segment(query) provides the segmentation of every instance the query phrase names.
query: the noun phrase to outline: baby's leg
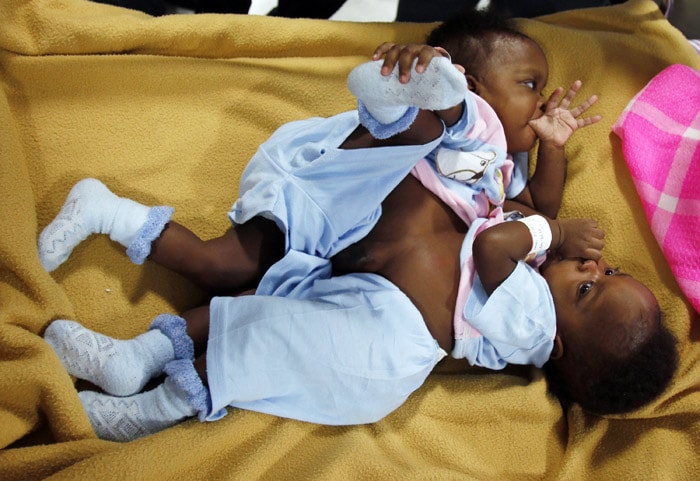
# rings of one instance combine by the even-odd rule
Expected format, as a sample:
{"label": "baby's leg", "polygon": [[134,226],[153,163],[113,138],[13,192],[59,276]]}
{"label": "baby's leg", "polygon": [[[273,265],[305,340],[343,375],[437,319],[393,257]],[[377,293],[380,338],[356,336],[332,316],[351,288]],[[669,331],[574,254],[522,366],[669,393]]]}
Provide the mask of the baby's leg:
{"label": "baby's leg", "polygon": [[210,293],[221,294],[231,294],[255,287],[266,270],[284,255],[284,236],[274,222],[257,216],[250,221],[228,230],[223,236],[205,241],[181,225],[172,222],[166,226],[159,238],[154,241],[149,259],[182,275]]}
{"label": "baby's leg", "polygon": [[360,125],[339,147],[343,149],[359,149],[377,147],[408,145],[420,145],[429,143],[440,136],[443,132],[444,127],[438,115],[434,112],[423,110],[419,110],[415,118],[407,129],[400,132],[386,139],[377,138],[366,126]]}
{"label": "baby's leg", "polygon": [[127,397],[117,397],[90,391],[79,392],[79,397],[94,429],[99,438],[108,440],[126,442],[164,430],[198,414],[202,421],[208,412],[209,393],[192,369],[192,363],[188,361],[173,361],[165,367],[173,373],[167,376],[162,384],[152,390]]}
{"label": "baby's leg", "polygon": [[47,271],[52,271],[65,261],[76,246],[90,235],[96,233],[109,234],[111,239],[123,245],[132,261],[140,265],[147,258],[183,275],[204,289],[214,293],[233,292],[254,286],[268,267],[283,255],[284,238],[273,222],[261,219],[255,219],[228,232],[220,238],[204,241],[184,227],[170,220],[173,209],[169,207],[150,207],[116,195],[97,179],[84,179],[74,186],[59,214],[40,234],[38,245],[40,259]]}
{"label": "baby's leg", "polygon": [[[66,365],[64,353],[71,351],[68,355],[72,363],[78,365],[82,373],[88,371],[97,375],[92,378],[77,376],[94,382],[100,387],[114,383],[115,379],[124,377],[114,365],[120,360],[122,370],[129,361],[125,358],[137,352],[142,356],[152,354],[142,350],[162,348],[165,341],[170,343],[171,351],[186,351],[187,355],[171,356],[159,369],[167,375],[162,384],[150,391],[122,397],[87,391],[80,392],[79,396],[94,429],[100,438],[117,441],[128,441],[163,430],[197,414],[202,421],[208,416],[211,404],[209,391],[206,387],[206,345],[209,328],[209,307],[205,306],[183,313],[181,318],[167,314],[157,317],[149,332],[130,341],[117,341],[90,331],[80,326],[69,334],[70,340],[49,331],[61,321],[56,321],[47,328],[47,341],[51,338],[52,347],[55,343],[67,345],[67,350],[60,347],[57,352]],[[150,344],[141,346],[134,345],[156,329],[160,329],[166,327],[164,339],[158,340],[151,339]],[[78,345],[86,339],[95,347],[105,347],[104,352]],[[172,319],[179,320],[174,333],[167,329]],[[217,419],[224,415],[223,411],[212,417]],[[193,350],[199,357],[194,364]],[[65,326],[58,324],[58,330],[62,330]],[[138,359],[130,361],[133,365]],[[79,336],[72,336],[77,331]]]}

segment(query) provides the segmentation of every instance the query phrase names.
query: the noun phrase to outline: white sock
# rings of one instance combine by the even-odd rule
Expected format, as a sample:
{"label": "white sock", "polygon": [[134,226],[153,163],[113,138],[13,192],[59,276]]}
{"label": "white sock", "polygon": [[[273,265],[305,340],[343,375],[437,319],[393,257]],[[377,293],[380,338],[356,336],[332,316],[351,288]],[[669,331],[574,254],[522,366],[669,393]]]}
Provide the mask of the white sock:
{"label": "white sock", "polygon": [[163,372],[164,365],[175,358],[174,348],[170,339],[158,329],[153,329],[131,340],[118,340],[92,331],[74,321],[56,320],[49,325],[44,335],[46,342],[50,344],[69,373],[73,376],[90,382],[111,394],[119,396],[126,396],[139,392],[149,380]]}
{"label": "white sock", "polygon": [[90,391],[79,392],[79,396],[92,425],[99,438],[109,440],[127,442],[163,430],[195,415],[197,411],[188,404],[186,393],[178,387],[170,378],[166,377],[164,383],[150,391],[125,398],[110,396]]}
{"label": "white sock", "polygon": [[467,92],[466,77],[456,69],[447,57],[434,57],[423,73],[415,73],[416,60],[413,64],[410,81],[404,85],[398,81],[398,64],[389,76],[383,76],[380,71],[383,64],[383,60],[364,63],[352,70],[348,77],[348,88],[365,106],[370,114],[382,124],[390,124],[401,118],[410,106],[426,110],[443,110],[457,105],[464,99]]}
{"label": "white sock", "polygon": [[97,179],[83,179],[72,188],[61,210],[54,220],[42,231],[38,241],[39,255],[42,264],[47,271],[51,272],[63,263],[77,245],[90,235],[96,233],[109,234],[111,239],[127,247],[131,244],[139,230],[147,220],[150,208],[128,199],[118,197]]}

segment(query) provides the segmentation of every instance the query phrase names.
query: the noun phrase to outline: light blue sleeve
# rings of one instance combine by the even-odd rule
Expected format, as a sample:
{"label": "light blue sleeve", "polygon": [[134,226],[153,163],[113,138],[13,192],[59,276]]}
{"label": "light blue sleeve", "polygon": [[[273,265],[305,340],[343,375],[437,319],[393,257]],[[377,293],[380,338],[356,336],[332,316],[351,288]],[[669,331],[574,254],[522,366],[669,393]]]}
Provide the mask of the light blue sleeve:
{"label": "light blue sleeve", "polygon": [[480,307],[468,301],[465,307],[465,315],[471,325],[481,333],[481,337],[466,340],[468,344],[465,354],[471,364],[493,369],[502,369],[507,364],[530,364],[540,367],[549,359],[553,345],[553,340],[556,330],[556,318],[552,296],[546,281],[535,269],[521,261],[513,272],[490,296],[486,297],[480,279],[475,278],[474,290],[482,293],[480,297],[486,301]]}
{"label": "light blue sleeve", "polygon": [[471,130],[476,120],[477,112],[475,101],[471,95],[467,94],[463,103],[463,111],[459,120],[453,126],[446,127],[445,136],[443,137],[443,141],[448,143],[455,142],[459,143],[464,141],[464,137],[467,132]]}
{"label": "light blue sleeve", "polygon": [[511,181],[505,190],[506,198],[512,199],[521,193],[527,184],[528,179],[529,157],[527,152],[520,152],[513,154],[513,158],[514,166],[512,174]]}

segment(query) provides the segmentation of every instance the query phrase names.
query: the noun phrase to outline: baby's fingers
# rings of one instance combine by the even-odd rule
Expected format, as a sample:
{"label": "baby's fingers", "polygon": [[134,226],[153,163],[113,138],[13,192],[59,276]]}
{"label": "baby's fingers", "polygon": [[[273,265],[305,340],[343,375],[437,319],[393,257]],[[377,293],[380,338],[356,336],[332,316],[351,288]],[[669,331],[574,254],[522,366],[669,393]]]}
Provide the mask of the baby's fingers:
{"label": "baby's fingers", "polygon": [[405,46],[394,44],[389,42],[385,42],[376,49],[373,55],[373,60],[377,60],[384,59],[381,71],[381,75],[386,76],[392,72],[399,60],[401,53]]}
{"label": "baby's fingers", "polygon": [[576,108],[569,110],[574,117],[578,117],[586,111],[598,101],[598,95],[593,95],[590,97]]}
{"label": "baby's fingers", "polygon": [[576,108],[570,111],[573,117],[577,119],[577,123],[578,127],[583,127],[591,125],[598,122],[602,119],[602,116],[596,115],[590,117],[580,118],[576,118],[578,117],[588,110],[591,106],[597,102],[598,98],[596,95],[592,95],[589,99]]}
{"label": "baby's fingers", "polygon": [[581,250],[578,256],[589,259],[598,260],[602,257],[602,251],[605,245],[604,242],[604,233],[598,229],[598,231],[593,233],[589,232],[589,236],[586,237],[584,245],[581,246]]}
{"label": "baby's fingers", "polygon": [[410,55],[406,54],[404,59],[405,65],[400,64],[400,67],[405,66],[405,73],[410,74],[414,59],[417,57],[417,60],[415,69],[418,74],[424,72],[430,62],[436,55],[438,56],[442,55],[437,50],[430,46],[426,45],[421,45],[423,46],[414,47],[414,51],[410,52]]}
{"label": "baby's fingers", "polygon": [[598,115],[594,115],[594,116],[577,119],[576,121],[579,128],[585,127],[594,124],[598,122],[602,119],[602,116]]}
{"label": "baby's fingers", "polygon": [[603,230],[596,226],[593,229],[589,231],[588,245],[588,249],[589,253],[587,257],[595,260],[599,260],[602,256],[602,251],[605,245],[604,240],[605,234]]}
{"label": "baby's fingers", "polygon": [[602,257],[602,248],[598,249],[592,248],[588,248],[590,249],[587,249],[585,254],[583,257],[586,259],[590,259],[596,261],[600,260]]}
{"label": "baby's fingers", "polygon": [[384,42],[384,43],[377,47],[372,56],[373,61],[374,60],[378,60],[381,58],[390,50],[395,46],[395,44],[391,42]]}
{"label": "baby's fingers", "polygon": [[576,80],[571,86],[562,100],[560,104],[560,108],[568,109],[568,108],[581,87],[583,83],[579,80]]}
{"label": "baby's fingers", "polygon": [[557,87],[554,91],[550,96],[546,103],[546,108],[545,106],[546,111],[550,111],[557,108],[559,104],[563,91],[563,87]]}
{"label": "baby's fingers", "polygon": [[558,107],[567,110],[582,85],[581,80],[576,80],[571,86],[564,97],[562,99],[563,87],[557,87],[546,102],[546,110],[550,111]]}
{"label": "baby's fingers", "polygon": [[430,62],[433,57],[440,54],[430,46],[414,44],[400,45],[385,43],[380,46],[375,52],[376,61],[383,56],[384,60],[381,70],[381,74],[385,76],[390,75],[398,64],[398,76],[401,83],[407,83],[410,79],[414,62],[416,63],[415,72],[422,73]]}

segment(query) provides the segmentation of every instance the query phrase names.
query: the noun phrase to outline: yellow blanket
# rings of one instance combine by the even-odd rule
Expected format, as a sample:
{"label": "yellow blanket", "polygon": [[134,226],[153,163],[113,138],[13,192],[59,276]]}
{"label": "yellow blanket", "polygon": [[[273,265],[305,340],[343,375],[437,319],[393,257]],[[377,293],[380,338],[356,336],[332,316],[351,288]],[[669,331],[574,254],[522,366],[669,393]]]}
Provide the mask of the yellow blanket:
{"label": "yellow blanket", "polygon": [[521,368],[490,374],[447,360],[399,410],[377,424],[352,427],[318,426],[234,409],[220,422],[201,424],[196,419],[131,443],[119,444],[96,439],[82,410],[73,383],[40,335],[53,318],[70,318],[119,338],[139,334],[160,312],[177,312],[203,302],[204,296],[183,279],[155,265],[133,266],[120,248],[102,235],[80,244],[67,263],[50,275],[42,270],[36,252],[37,233],[56,215],[72,183],[85,176],[99,177],[120,194],[148,203],[175,206],[175,218],[206,238],[218,235],[228,227],[226,212],[236,196],[239,173],[259,143],[285,121],[353,109],[353,99],[345,87],[346,74],[382,41],[421,41],[433,25],[407,24],[358,24],[229,15],[189,15],[154,18],[135,12],[78,0],[4,0],[0,5],[0,190],[5,193],[0,206],[0,479],[436,479],[563,479],[567,480],[696,479],[700,468],[700,323],[685,302],[647,225],[616,138],[609,129],[631,97],[668,63],[683,63],[700,69],[700,61],[680,33],[668,24],[651,0],[634,0],[619,6],[568,12],[521,23],[526,32],[542,44],[552,66],[548,90],[583,80],[582,99],[596,92],[601,100],[590,113],[601,113],[605,120],[576,134],[567,148],[570,160],[563,215],[596,217],[607,231],[606,256],[651,285],[680,344],[681,367],[672,387],[654,406],[624,417],[596,418],[575,409],[563,414],[537,369]]}

